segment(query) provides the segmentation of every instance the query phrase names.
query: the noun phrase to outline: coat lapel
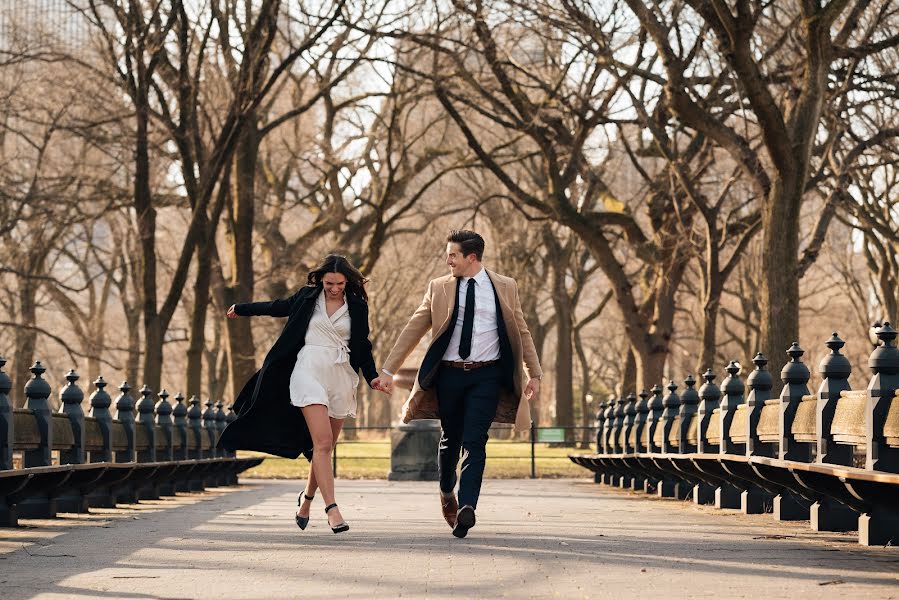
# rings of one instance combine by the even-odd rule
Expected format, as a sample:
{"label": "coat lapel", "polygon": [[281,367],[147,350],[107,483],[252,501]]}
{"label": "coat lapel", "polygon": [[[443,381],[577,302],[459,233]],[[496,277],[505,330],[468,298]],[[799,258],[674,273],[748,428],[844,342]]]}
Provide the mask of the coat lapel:
{"label": "coat lapel", "polygon": [[508,286],[497,278],[495,274],[488,270],[487,273],[496,291],[502,313],[503,320],[505,324],[507,333],[510,337],[510,341],[518,338],[518,329],[514,317],[514,309],[511,304],[509,296]]}
{"label": "coat lapel", "polygon": [[302,289],[301,294],[299,298],[299,304],[291,312],[296,312],[307,302],[311,299],[316,299],[323,288],[320,286],[307,286]]}
{"label": "coat lapel", "polygon": [[[516,307],[513,303],[512,286],[503,277],[487,271],[496,293],[512,352],[511,360],[513,372],[513,390],[503,388],[500,392],[500,400],[494,421],[501,423],[515,423],[518,430],[525,428],[530,421],[530,415],[526,400],[522,395],[521,337],[515,316]],[[426,371],[433,367],[428,357],[441,336],[445,333],[451,319],[457,300],[457,282],[454,277],[448,276],[439,283],[443,294],[442,299],[435,290],[431,306],[433,323],[436,323],[438,315],[446,313],[446,317],[439,329],[432,329],[433,337],[424,361],[412,383],[412,390],[403,407],[403,422],[407,423],[412,420],[440,418],[436,391],[431,385],[423,389],[421,383],[423,375],[429,381],[433,374]]]}
{"label": "coat lapel", "polygon": [[452,276],[448,276],[444,281],[442,287],[444,295],[443,303],[445,304],[439,312],[445,314],[442,323],[438,329],[434,331],[434,340],[447,329],[457,300],[457,282],[456,278]]}

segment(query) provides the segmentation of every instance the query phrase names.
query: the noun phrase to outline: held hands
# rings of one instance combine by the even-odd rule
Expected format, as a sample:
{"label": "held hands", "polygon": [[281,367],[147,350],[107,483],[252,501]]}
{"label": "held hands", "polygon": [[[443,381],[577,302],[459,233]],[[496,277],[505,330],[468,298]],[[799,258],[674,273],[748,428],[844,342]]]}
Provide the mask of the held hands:
{"label": "held hands", "polygon": [[228,318],[233,319],[238,317],[238,316],[235,310],[235,306],[233,303],[228,310],[226,314]]}
{"label": "held hands", "polygon": [[529,402],[536,402],[539,397],[540,379],[534,378],[530,378],[525,388],[524,393],[525,396]]}
{"label": "held hands", "polygon": [[393,377],[383,373],[371,382],[371,387],[376,390],[389,394],[393,392]]}

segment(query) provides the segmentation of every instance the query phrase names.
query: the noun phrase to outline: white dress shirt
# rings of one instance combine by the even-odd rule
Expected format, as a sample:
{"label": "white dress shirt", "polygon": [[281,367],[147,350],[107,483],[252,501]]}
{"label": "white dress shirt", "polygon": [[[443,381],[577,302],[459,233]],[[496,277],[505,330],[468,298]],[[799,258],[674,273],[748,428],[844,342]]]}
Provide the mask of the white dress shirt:
{"label": "white dress shirt", "polygon": [[497,317],[495,291],[486,270],[482,269],[472,278],[463,277],[458,288],[457,304],[458,304],[457,318],[449,344],[442,360],[455,361],[462,361],[459,351],[466,301],[468,281],[473,278],[475,286],[475,306],[471,348],[470,355],[463,360],[471,362],[478,362],[496,360],[500,358],[499,336],[497,326]]}

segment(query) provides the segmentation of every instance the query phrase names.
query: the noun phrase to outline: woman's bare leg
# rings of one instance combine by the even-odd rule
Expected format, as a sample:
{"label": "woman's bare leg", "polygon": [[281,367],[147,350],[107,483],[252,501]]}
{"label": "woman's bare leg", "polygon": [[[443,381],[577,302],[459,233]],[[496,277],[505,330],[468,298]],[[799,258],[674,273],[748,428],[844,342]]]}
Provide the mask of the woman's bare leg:
{"label": "woman's bare leg", "polygon": [[[313,497],[318,489],[318,484],[315,475],[315,470],[310,466],[309,474],[306,486],[303,493],[307,496]],[[333,440],[335,445],[341,431],[344,419],[338,419],[330,418]],[[302,517],[309,517],[311,509],[311,501],[303,497],[297,514]]]}
{"label": "woman's bare leg", "polygon": [[300,497],[299,507],[297,511],[297,515],[303,517],[307,517],[310,515],[311,507],[311,500],[309,500],[304,496],[313,497],[317,489],[317,482],[314,474],[314,470],[310,463],[310,468],[307,483],[302,494],[305,494]]}
{"label": "woman's bare leg", "polygon": [[[333,473],[332,473],[331,460],[334,438],[332,427],[327,411],[327,407],[323,405],[311,405],[302,408],[303,414],[310,432],[313,444],[313,455],[311,467],[314,474],[317,486],[321,491],[326,506],[335,502]],[[343,518],[338,507],[328,513],[328,521],[331,526],[343,522]]]}

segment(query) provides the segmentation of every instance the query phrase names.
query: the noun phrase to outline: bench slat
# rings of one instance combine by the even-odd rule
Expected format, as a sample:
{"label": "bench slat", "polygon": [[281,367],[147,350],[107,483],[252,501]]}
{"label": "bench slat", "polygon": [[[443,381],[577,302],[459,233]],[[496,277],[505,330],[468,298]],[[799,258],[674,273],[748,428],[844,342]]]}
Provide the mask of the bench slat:
{"label": "bench slat", "polygon": [[889,408],[884,426],[884,434],[886,438],[886,443],[892,447],[899,447],[899,390],[892,400]]}
{"label": "bench slat", "polygon": [[665,428],[666,420],[660,420],[653,433],[653,442],[655,446],[660,448],[664,446],[665,436]]}
{"label": "bench slat", "polygon": [[863,390],[843,390],[835,410],[831,431],[835,441],[842,443],[854,444],[865,441],[865,409],[867,401],[867,392]]}
{"label": "bench slat", "polygon": [[679,444],[680,438],[680,415],[674,416],[672,427],[669,433],[668,440],[669,444],[675,447]]}
{"label": "bench slat", "polygon": [[757,434],[760,440],[764,442],[778,442],[780,439],[780,398],[766,400],[760,414],[757,430]]}
{"label": "bench slat", "polygon": [[67,415],[55,412],[52,416],[53,433],[52,446],[54,450],[69,450],[75,443],[70,419]]}
{"label": "bench slat", "polygon": [[817,439],[816,428],[817,416],[816,418],[817,402],[817,396],[805,396],[797,407],[797,411],[791,427],[791,432],[798,441],[815,442]]}
{"label": "bench slat", "polygon": [[97,452],[103,450],[103,438],[99,422],[95,419],[88,416],[85,420],[85,449],[90,452]]}
{"label": "bench slat", "polygon": [[687,430],[687,442],[692,445],[698,445],[698,429],[699,419],[698,414],[693,414],[695,415],[691,415],[689,424]]}
{"label": "bench slat", "polygon": [[40,435],[37,426],[37,421],[33,414],[28,409],[15,409],[13,414],[14,440],[14,448],[22,450],[29,450],[37,448],[40,443]]}
{"label": "bench slat", "polygon": [[730,425],[729,434],[731,441],[738,444],[745,444],[747,441],[748,424],[749,414],[748,406],[744,403],[737,406],[732,420]]}
{"label": "bench slat", "polygon": [[721,419],[720,415],[721,411],[719,407],[712,411],[712,415],[706,432],[706,437],[711,445],[720,445],[721,441]]}

